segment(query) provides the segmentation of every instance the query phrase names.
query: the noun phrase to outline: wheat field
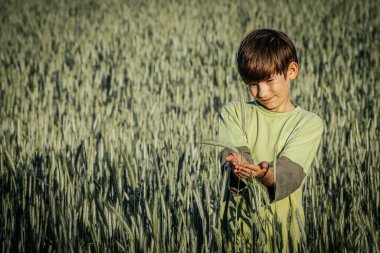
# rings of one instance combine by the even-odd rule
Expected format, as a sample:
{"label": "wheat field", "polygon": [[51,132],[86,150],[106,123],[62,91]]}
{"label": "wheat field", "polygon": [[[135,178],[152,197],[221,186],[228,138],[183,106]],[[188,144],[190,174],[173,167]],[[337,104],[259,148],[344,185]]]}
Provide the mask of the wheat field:
{"label": "wheat field", "polygon": [[218,113],[225,103],[239,100],[239,89],[244,87],[235,65],[235,57],[240,41],[252,29],[267,27],[284,31],[294,42],[298,52],[300,70],[298,78],[292,85],[292,99],[303,108],[315,112],[324,120],[325,132],[313,168],[304,186],[307,249],[311,252],[379,252],[380,204],[379,136],[380,40],[380,3],[374,0],[364,1],[200,1],[106,1],[95,0],[71,1],[3,0],[0,9],[0,229],[0,252],[221,252],[221,235],[219,213],[224,182],[218,159],[218,149],[200,144],[203,139],[216,139],[218,128]]}

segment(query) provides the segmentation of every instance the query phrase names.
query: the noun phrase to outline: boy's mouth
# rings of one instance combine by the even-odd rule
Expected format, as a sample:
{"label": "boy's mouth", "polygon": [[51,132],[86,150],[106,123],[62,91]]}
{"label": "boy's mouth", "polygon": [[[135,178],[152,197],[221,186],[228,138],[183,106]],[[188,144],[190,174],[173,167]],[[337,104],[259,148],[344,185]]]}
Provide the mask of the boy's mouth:
{"label": "boy's mouth", "polygon": [[263,103],[268,103],[272,101],[274,97],[271,97],[267,99],[261,99],[259,100]]}

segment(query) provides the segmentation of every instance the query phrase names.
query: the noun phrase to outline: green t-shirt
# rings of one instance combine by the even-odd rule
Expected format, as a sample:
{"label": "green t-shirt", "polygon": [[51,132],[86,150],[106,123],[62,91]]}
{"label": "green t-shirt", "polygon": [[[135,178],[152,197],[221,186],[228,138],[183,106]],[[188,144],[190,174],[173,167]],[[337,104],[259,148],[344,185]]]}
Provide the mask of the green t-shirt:
{"label": "green t-shirt", "polygon": [[[302,184],[306,175],[310,172],[310,168],[320,142],[323,130],[323,121],[315,114],[307,111],[297,106],[291,111],[282,113],[269,111],[256,102],[243,103],[244,111],[240,102],[227,104],[220,113],[219,126],[219,137],[217,141],[237,147],[247,146],[255,164],[265,161],[272,163],[275,176],[274,198],[270,204],[261,208],[257,212],[253,210],[249,203],[253,193],[248,194],[247,191],[237,195],[230,194],[229,200],[225,201],[222,213],[224,226],[229,232],[227,238],[230,242],[234,239],[236,217],[238,223],[237,239],[239,243],[245,241],[254,249],[272,252],[278,250],[284,252],[297,250],[300,246],[304,223],[304,215],[302,205]],[[239,205],[237,217],[235,215],[236,205]],[[265,233],[259,230],[265,227]],[[258,224],[260,224],[260,229],[257,229]],[[245,128],[245,134],[242,133]]]}

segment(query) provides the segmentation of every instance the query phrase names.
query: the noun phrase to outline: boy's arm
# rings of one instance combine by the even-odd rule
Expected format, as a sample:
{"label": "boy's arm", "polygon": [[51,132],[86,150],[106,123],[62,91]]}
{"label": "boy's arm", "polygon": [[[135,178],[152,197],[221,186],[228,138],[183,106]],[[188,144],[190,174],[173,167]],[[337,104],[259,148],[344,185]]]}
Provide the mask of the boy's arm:
{"label": "boy's arm", "polygon": [[[230,145],[236,147],[239,151],[245,161],[253,162],[250,149],[248,148],[247,141],[243,132],[241,125],[241,114],[239,105],[232,103],[228,103],[230,104],[225,105],[219,115],[219,122],[218,141],[221,143]],[[238,176],[231,170],[230,177],[230,190],[234,193],[245,189],[246,187],[243,181],[240,181]],[[230,149],[223,149],[219,154],[220,162],[222,167],[223,174],[227,163],[225,160],[226,157],[233,153]]]}
{"label": "boy's arm", "polygon": [[288,196],[298,189],[302,184],[307,174],[309,174],[311,165],[314,159],[320,143],[323,131],[323,121],[318,116],[314,116],[300,127],[293,137],[290,138],[276,160],[275,168],[271,169],[263,180],[264,184],[270,187],[270,183],[273,177],[274,185],[274,195],[273,202],[286,198]]}
{"label": "boy's arm", "polygon": [[[247,163],[240,165],[236,165],[237,171],[236,173],[246,179],[251,173],[256,177],[261,178],[262,183],[268,187],[271,199],[274,202],[282,199],[288,196],[301,186],[305,177],[309,172],[311,164],[314,159],[316,153],[320,142],[323,130],[323,121],[318,117],[314,117],[300,127],[297,132],[288,142],[283,149],[276,160],[275,169],[271,166],[267,172],[262,170],[262,168],[258,165]],[[237,164],[235,159],[233,163]],[[231,158],[227,158],[228,161]]]}

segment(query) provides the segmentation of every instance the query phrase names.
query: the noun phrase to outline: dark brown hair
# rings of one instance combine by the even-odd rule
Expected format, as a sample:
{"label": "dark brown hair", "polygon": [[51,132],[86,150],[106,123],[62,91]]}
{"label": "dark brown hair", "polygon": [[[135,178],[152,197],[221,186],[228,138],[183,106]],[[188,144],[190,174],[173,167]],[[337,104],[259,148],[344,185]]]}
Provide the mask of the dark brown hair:
{"label": "dark brown hair", "polygon": [[237,54],[237,66],[241,77],[246,84],[249,84],[253,82],[259,82],[267,79],[274,74],[283,74],[286,79],[288,67],[291,62],[298,62],[296,51],[294,45],[287,35],[278,31],[270,29],[259,29],[251,32],[243,39]]}

